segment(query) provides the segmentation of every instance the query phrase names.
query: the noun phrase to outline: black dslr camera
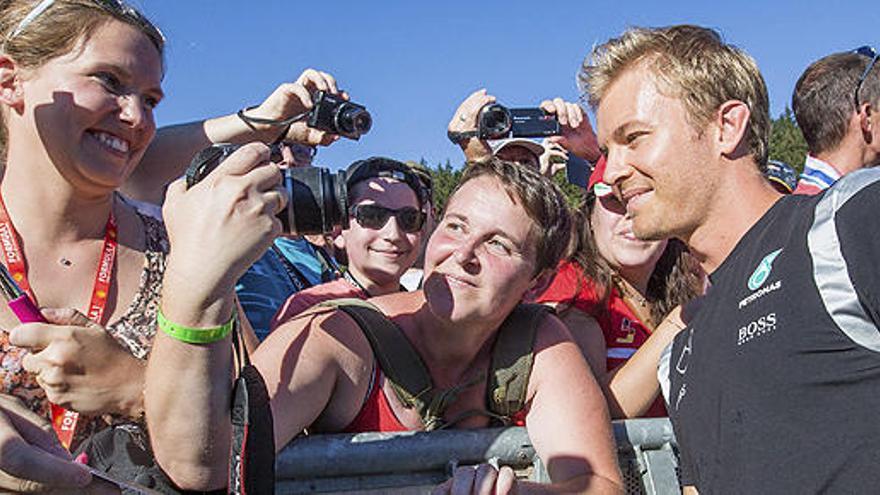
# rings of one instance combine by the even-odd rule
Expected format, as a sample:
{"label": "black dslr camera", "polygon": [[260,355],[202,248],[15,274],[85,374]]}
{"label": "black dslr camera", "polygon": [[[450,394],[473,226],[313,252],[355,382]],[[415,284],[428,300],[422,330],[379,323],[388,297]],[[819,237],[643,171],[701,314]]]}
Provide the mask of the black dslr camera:
{"label": "black dslr camera", "polygon": [[478,137],[483,140],[492,139],[501,139],[511,137],[545,137],[560,134],[560,127],[556,115],[548,114],[539,108],[507,108],[499,104],[491,104],[482,108],[478,117]]}
{"label": "black dslr camera", "polygon": [[345,100],[337,95],[318,91],[314,97],[314,108],[309,112],[307,126],[356,140],[371,129],[372,119],[370,114],[365,107]]}
{"label": "black dslr camera", "polygon": [[[282,224],[283,231],[295,235],[322,234],[332,232],[337,225],[348,229],[348,197],[345,171],[334,173],[323,167],[299,167],[283,169],[283,183],[289,197],[286,208],[277,215]],[[203,150],[192,160],[186,172],[186,181],[188,189],[200,181],[239,147],[231,144],[217,144]],[[271,159],[274,163],[281,161],[280,145],[273,145]]]}

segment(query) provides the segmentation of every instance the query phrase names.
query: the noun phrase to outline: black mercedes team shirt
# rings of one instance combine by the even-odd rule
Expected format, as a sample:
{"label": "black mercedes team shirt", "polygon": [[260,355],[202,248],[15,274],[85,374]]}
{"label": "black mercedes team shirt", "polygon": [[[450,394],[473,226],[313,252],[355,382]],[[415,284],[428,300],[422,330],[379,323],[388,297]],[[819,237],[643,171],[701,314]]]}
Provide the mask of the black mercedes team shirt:
{"label": "black mercedes team shirt", "polygon": [[869,169],[848,175],[821,196],[787,196],[776,203],[743,237],[725,261],[710,277],[712,284],[696,316],[662,357],[659,373],[682,456],[682,483],[696,486],[702,495],[716,493],[880,493],[880,234],[880,169]]}

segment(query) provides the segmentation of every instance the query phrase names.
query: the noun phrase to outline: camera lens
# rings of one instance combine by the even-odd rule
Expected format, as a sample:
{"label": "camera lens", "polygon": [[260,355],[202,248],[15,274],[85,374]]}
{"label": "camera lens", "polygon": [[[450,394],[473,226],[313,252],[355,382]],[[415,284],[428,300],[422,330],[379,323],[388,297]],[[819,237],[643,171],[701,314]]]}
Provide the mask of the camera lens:
{"label": "camera lens", "polygon": [[347,226],[347,192],[344,173],[334,174],[322,167],[302,167],[285,169],[285,184],[290,194],[288,206],[279,216],[285,231],[297,234],[315,234],[330,233],[336,225]]}
{"label": "camera lens", "polygon": [[511,119],[510,114],[506,108],[501,105],[494,104],[484,108],[480,113],[479,122],[479,127],[480,137],[484,139],[494,139],[506,137],[510,130],[511,126]]}
{"label": "camera lens", "polygon": [[361,134],[365,134],[371,129],[372,121],[371,117],[369,113],[365,111],[360,111],[354,118],[354,123],[355,131]]}
{"label": "camera lens", "polygon": [[341,131],[342,134],[359,136],[366,133],[371,129],[372,121],[370,114],[362,107],[346,103],[341,106],[338,113],[336,121],[337,128]]}

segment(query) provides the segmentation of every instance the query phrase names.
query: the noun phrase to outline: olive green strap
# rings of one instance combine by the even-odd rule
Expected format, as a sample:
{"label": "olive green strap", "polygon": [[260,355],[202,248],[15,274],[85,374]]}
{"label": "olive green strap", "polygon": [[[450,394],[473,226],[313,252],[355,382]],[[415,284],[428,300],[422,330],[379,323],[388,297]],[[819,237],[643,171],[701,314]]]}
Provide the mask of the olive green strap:
{"label": "olive green strap", "polygon": [[342,299],[326,302],[321,305],[336,307],[350,316],[361,328],[368,340],[380,367],[403,405],[408,408],[415,408],[426,422],[437,420],[426,417],[428,412],[437,413],[440,403],[434,404],[433,384],[426,366],[417,352],[397,325],[386,317],[381,311],[369,302],[359,299]]}
{"label": "olive green strap", "polygon": [[533,348],[537,331],[547,314],[553,311],[549,307],[538,304],[519,304],[501,325],[493,349],[490,373],[490,382],[487,388],[487,403],[491,412],[500,417],[506,418],[502,423],[506,424],[514,414],[522,410],[526,403],[528,385],[534,358]]}

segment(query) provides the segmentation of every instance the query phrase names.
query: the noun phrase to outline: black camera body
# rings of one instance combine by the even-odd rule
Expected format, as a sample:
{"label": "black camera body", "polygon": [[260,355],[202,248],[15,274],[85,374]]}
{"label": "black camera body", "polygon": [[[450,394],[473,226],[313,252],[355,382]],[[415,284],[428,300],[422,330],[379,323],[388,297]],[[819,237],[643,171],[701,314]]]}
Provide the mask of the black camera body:
{"label": "black camera body", "polygon": [[478,117],[478,137],[483,140],[492,139],[500,139],[512,137],[546,137],[560,134],[560,129],[558,121],[555,115],[549,114],[539,108],[507,108],[499,104],[491,104],[482,108]]}
{"label": "black camera body", "polygon": [[356,140],[371,129],[372,119],[370,114],[365,107],[345,100],[339,96],[321,91],[317,91],[314,97],[314,107],[308,115],[307,126]]}
{"label": "black camera body", "polygon": [[[289,198],[286,208],[277,215],[282,224],[283,232],[295,235],[305,235],[330,233],[338,226],[348,229],[348,195],[345,171],[334,173],[323,167],[297,167],[283,169],[283,184]],[[189,189],[204,178],[239,147],[237,145],[227,144],[216,144],[199,152],[189,165],[186,172],[186,184]],[[272,152],[273,162],[280,156],[280,152],[277,146],[273,146]]]}

